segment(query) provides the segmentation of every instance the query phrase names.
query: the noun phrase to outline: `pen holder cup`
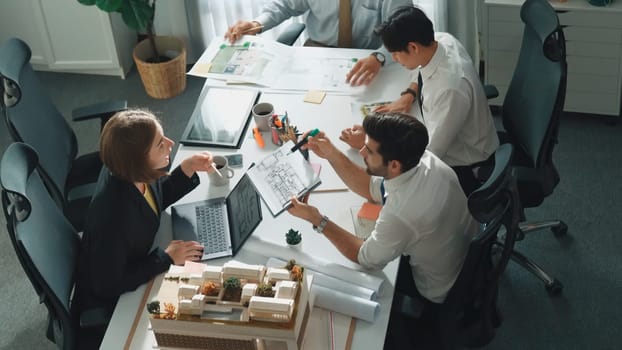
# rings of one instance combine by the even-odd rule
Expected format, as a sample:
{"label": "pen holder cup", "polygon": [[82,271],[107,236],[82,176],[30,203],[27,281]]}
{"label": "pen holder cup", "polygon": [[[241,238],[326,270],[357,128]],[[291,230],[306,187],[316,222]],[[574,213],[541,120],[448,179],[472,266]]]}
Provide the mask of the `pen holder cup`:
{"label": "pen holder cup", "polygon": [[279,146],[281,146],[283,142],[282,141],[280,137],[279,138],[280,131],[277,127],[273,126],[270,127],[271,131],[271,139],[273,144]]}
{"label": "pen holder cup", "polygon": [[270,127],[269,123],[271,118],[274,113],[274,106],[270,103],[263,102],[255,105],[252,109],[252,114],[256,125],[259,131],[269,131]]}
{"label": "pen holder cup", "polygon": [[208,176],[210,184],[216,186],[224,186],[229,184],[229,180],[234,176],[234,170],[229,167],[227,158],[223,156],[214,156],[213,161],[216,167],[217,171],[208,172]]}

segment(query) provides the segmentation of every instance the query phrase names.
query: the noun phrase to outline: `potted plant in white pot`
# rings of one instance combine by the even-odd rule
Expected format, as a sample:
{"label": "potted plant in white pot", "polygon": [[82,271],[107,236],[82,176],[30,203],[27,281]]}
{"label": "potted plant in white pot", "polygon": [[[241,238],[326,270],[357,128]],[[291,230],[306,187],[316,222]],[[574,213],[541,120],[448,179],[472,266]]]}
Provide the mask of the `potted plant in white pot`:
{"label": "potted plant in white pot", "polygon": [[186,77],[185,73],[186,63],[186,51],[183,41],[179,38],[168,36],[156,36],[153,27],[156,4],[156,0],[77,0],[84,5],[95,5],[100,9],[107,12],[117,12],[121,14],[123,20],[128,27],[146,33],[147,38],[138,43],[134,49],[133,57],[146,91],[149,96],[160,99],[169,98],[177,95],[184,91],[186,86]]}

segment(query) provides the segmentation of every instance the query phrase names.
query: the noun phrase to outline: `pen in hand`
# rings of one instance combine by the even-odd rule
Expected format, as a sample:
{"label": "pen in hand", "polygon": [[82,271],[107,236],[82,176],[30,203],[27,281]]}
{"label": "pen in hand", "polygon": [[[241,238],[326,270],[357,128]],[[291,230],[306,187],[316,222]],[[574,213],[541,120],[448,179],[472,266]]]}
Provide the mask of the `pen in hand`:
{"label": "pen in hand", "polygon": [[295,152],[301,148],[302,146],[308,142],[308,137],[311,136],[311,137],[315,136],[320,132],[319,129],[315,128],[308,133],[306,137],[305,137],[300,141],[293,146],[288,154],[291,153]]}

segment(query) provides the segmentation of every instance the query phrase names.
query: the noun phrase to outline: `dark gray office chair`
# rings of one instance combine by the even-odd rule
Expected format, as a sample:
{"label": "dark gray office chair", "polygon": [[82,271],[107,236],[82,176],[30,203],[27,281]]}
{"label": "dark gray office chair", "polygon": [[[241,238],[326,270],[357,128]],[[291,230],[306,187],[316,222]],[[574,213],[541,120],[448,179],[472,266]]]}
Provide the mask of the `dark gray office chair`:
{"label": "dark gray office chair", "polygon": [[[40,156],[39,171],[49,191],[76,229],[81,230],[88,206],[102,165],[97,152],[79,156],[76,136],[70,126],[52,102],[29,63],[31,52],[27,44],[13,37],[0,47],[0,92],[2,96],[0,102],[2,113],[11,136],[15,141],[24,142],[36,149]],[[73,110],[73,121],[79,121],[96,118],[101,119],[101,126],[116,112],[127,108],[127,101],[104,103]]]}
{"label": "dark gray office chair", "polygon": [[291,23],[285,28],[277,38],[276,41],[285,45],[292,46],[296,41],[300,35],[304,30],[306,26],[302,23]]}
{"label": "dark gray office chair", "polygon": [[443,349],[453,349],[459,346],[478,347],[489,343],[494,337],[495,328],[499,326],[501,321],[497,309],[498,282],[511,256],[518,231],[520,207],[516,185],[516,180],[512,174],[512,163],[513,147],[509,144],[501,145],[495,153],[495,164],[493,172],[486,182],[468,197],[468,206],[472,215],[480,224],[480,230],[472,240],[460,274],[448,294],[439,311],[439,332]]}
{"label": "dark gray office chair", "polygon": [[[455,349],[461,347],[477,347],[486,345],[494,338],[495,328],[500,326],[501,320],[497,307],[498,282],[509,261],[518,232],[518,225],[520,214],[520,206],[515,179],[512,173],[512,164],[513,146],[509,144],[500,145],[494,156],[495,165],[488,179],[468,197],[469,211],[480,224],[480,229],[472,239],[464,263],[458,276],[444,301],[439,308],[435,324],[429,324],[429,319],[417,325],[429,329],[420,337],[408,341],[413,345],[426,346],[436,349]],[[402,314],[408,319],[419,319],[424,313],[423,304],[416,299],[398,294],[396,302],[401,308]]]}
{"label": "dark gray office chair", "polygon": [[107,326],[111,314],[99,309],[87,310],[76,316],[71,309],[71,298],[78,259],[80,237],[51,197],[37,171],[38,157],[34,149],[24,143],[13,143],[6,150],[0,162],[0,183],[2,188],[1,197],[9,234],[19,260],[40,299],[48,311],[48,322],[47,337],[57,345],[59,349],[83,349],[81,335],[84,330]]}
{"label": "dark gray office chair", "polygon": [[[564,33],[555,11],[547,0],[527,0],[521,7],[521,19],[525,25],[519,58],[501,110],[504,131],[499,133],[501,143],[511,143],[515,149],[515,155],[513,163],[521,203],[524,208],[538,207],[561,180],[553,162],[552,152],[558,140],[558,130],[565,99],[567,69]],[[552,295],[559,294],[563,287],[561,283],[547,274],[536,264],[515,250],[512,259],[543,281],[548,292]],[[534,223],[521,222],[519,239],[526,233],[549,227],[557,237],[567,233],[567,225],[558,219]],[[525,220],[524,211],[521,221]]]}

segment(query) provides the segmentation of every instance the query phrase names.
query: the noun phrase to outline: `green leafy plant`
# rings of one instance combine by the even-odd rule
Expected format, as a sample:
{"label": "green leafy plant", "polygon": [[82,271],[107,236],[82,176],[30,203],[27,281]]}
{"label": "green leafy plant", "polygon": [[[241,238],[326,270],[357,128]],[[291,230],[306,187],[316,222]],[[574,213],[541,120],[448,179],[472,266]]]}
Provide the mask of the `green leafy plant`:
{"label": "green leafy plant", "polygon": [[155,34],[153,26],[156,6],[156,0],[76,0],[81,4],[88,6],[96,5],[101,10],[109,13],[114,12],[120,13],[125,24],[132,29],[139,31],[145,31],[151,44],[152,52],[152,56],[155,62],[160,62],[160,58],[156,47],[155,38]]}
{"label": "green leafy plant", "polygon": [[147,311],[151,314],[156,314],[156,315],[160,314],[160,302],[156,300],[155,301],[149,302],[147,305]]}
{"label": "green leafy plant", "polygon": [[239,279],[235,277],[229,277],[224,281],[223,286],[226,290],[232,290],[241,288],[241,283]]}
{"label": "green leafy plant", "polygon": [[287,244],[293,245],[297,245],[301,242],[302,238],[301,234],[297,231],[293,229],[289,229],[289,231],[285,234]]}
{"label": "green leafy plant", "polygon": [[262,283],[258,285],[256,293],[258,296],[267,297],[273,297],[275,293],[273,289],[272,290],[272,285],[268,283]]}

